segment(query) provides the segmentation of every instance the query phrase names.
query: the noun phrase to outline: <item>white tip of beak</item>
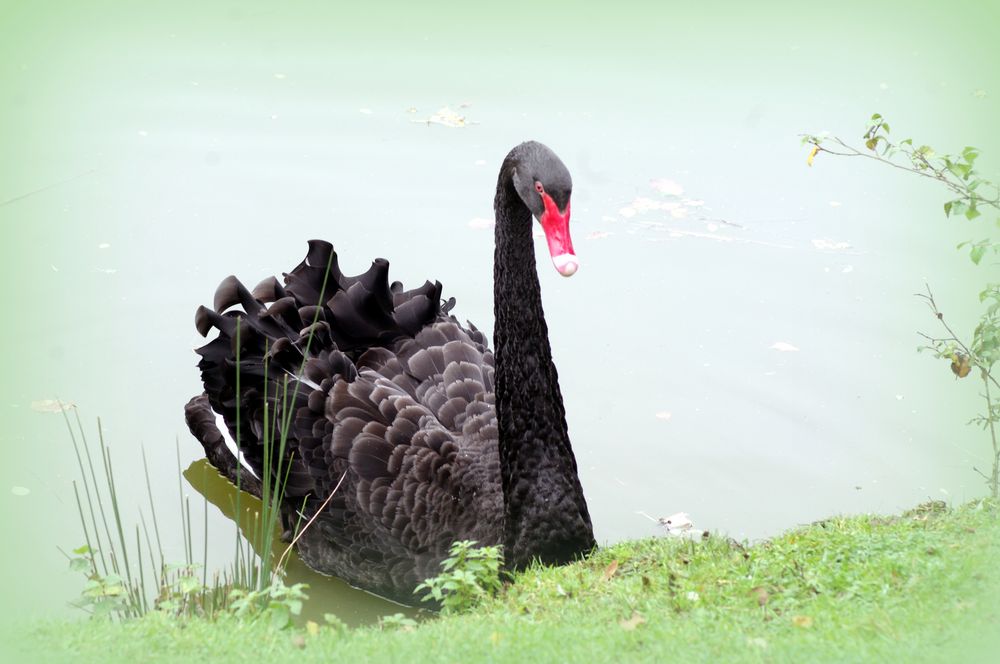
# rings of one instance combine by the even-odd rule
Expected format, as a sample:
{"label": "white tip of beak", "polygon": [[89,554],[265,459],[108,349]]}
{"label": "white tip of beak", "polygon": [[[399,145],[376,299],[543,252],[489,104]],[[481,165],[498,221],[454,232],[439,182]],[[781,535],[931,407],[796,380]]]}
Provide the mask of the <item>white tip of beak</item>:
{"label": "white tip of beak", "polygon": [[579,266],[578,260],[574,254],[567,253],[552,257],[553,263],[558,272],[565,277],[569,277],[576,273]]}

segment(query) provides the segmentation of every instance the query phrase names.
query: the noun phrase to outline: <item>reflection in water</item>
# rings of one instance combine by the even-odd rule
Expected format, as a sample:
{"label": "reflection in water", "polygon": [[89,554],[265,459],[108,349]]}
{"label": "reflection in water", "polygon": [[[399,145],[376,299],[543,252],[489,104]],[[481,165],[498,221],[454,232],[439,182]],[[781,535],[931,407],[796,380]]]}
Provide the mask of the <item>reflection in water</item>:
{"label": "reflection in water", "polygon": [[[332,613],[350,626],[374,623],[382,616],[401,613],[413,618],[427,613],[422,610],[401,605],[352,587],[340,579],[319,574],[305,565],[293,550],[287,557],[285,584],[306,583],[310,600],[305,603],[301,619],[323,623],[324,613]],[[260,517],[261,501],[248,493],[239,491],[203,458],[192,463],[183,474],[192,487],[219,509],[226,518],[236,521],[243,537],[253,545],[259,557],[261,552],[256,546],[254,534],[256,525]],[[272,560],[277,561],[285,552],[287,546],[276,533],[272,546]],[[240,517],[235,519],[238,497]]]}

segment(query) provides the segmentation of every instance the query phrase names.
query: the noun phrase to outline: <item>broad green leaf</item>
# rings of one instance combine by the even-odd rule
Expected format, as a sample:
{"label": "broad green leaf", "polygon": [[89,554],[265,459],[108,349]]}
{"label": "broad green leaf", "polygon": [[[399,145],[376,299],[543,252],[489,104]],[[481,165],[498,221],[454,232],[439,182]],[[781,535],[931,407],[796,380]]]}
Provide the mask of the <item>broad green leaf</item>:
{"label": "broad green leaf", "polygon": [[950,216],[964,215],[968,207],[964,202],[957,200],[951,202],[952,204],[950,209],[951,211]]}
{"label": "broad green leaf", "polygon": [[89,560],[85,558],[73,558],[70,562],[70,570],[76,572],[91,572],[91,565]]}

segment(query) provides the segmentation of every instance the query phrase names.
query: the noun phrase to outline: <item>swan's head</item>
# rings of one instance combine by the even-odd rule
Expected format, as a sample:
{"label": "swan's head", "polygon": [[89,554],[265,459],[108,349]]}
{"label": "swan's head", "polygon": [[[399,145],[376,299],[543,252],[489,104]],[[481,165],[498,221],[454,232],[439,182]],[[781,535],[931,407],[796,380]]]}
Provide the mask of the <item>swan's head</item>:
{"label": "swan's head", "polygon": [[520,145],[521,151],[513,173],[513,182],[520,197],[541,225],[545,234],[553,263],[559,273],[567,277],[571,276],[577,271],[579,264],[573,248],[569,228],[572,179],[563,162],[548,147],[532,141]]}

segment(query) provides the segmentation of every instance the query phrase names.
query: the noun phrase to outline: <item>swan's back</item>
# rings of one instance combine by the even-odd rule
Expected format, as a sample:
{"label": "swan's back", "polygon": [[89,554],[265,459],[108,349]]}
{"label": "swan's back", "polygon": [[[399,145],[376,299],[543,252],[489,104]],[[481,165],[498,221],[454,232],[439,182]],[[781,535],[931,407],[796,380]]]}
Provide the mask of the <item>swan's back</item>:
{"label": "swan's back", "polygon": [[[216,328],[219,336],[198,350],[205,394],[193,399],[185,409],[189,427],[205,448],[209,460],[234,482],[241,465],[224,440],[237,439],[245,470],[240,473],[241,485],[259,494],[258,478],[269,472],[273,483],[287,476],[282,511],[287,525],[314,520],[297,543],[299,554],[310,567],[385,596],[412,602],[412,588],[437,571],[453,540],[470,538],[489,545],[501,542],[502,504],[493,383],[494,361],[483,334],[471,326],[464,328],[448,312],[455,302],[441,303],[439,282],[408,291],[388,282],[388,263],[379,258],[365,274],[350,278],[340,272],[331,244],[313,240],[305,261],[285,276],[283,285],[272,277],[250,291],[231,276],[217,290],[213,309],[199,308],[195,322],[202,335]],[[284,421],[290,422],[281,462],[265,463],[265,437],[278,449]]]}

